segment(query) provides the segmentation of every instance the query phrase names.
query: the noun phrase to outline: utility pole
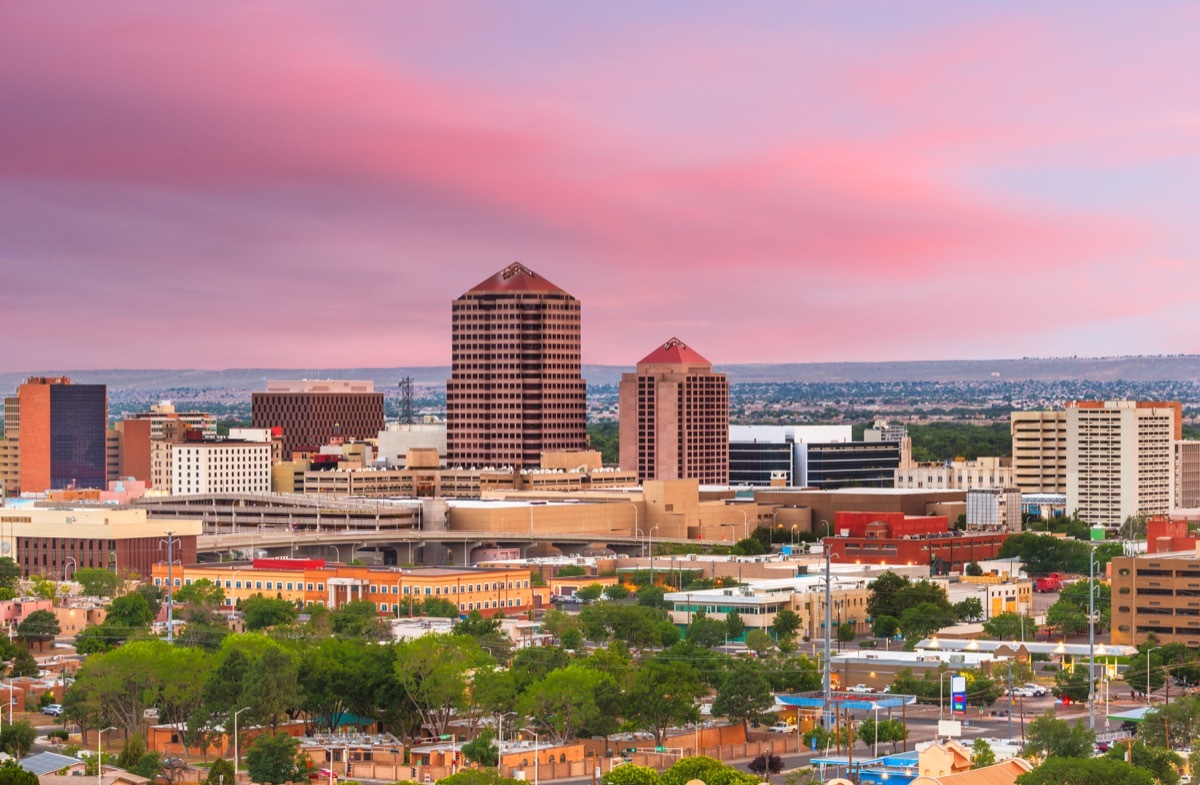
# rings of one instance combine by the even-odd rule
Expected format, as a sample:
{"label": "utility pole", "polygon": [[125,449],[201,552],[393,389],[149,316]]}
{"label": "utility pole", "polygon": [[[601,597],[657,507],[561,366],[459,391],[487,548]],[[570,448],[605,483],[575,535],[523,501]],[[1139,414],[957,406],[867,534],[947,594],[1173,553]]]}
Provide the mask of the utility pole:
{"label": "utility pole", "polygon": [[1012,694],[1012,662],[1010,658],[1008,665],[1008,707],[1006,712],[1007,718],[1007,729],[1008,739],[1011,743],[1012,737],[1012,712],[1014,701],[1014,697]]}
{"label": "utility pole", "polygon": [[831,645],[830,636],[832,620],[831,595],[831,576],[829,547],[826,543],[824,547],[825,553],[825,589],[824,642],[823,700],[824,704],[825,726],[828,730],[831,704]]}
{"label": "utility pole", "polygon": [[1089,665],[1088,669],[1089,687],[1089,730],[1095,731],[1095,687],[1094,664],[1095,630],[1095,593],[1096,589],[1095,580],[1095,549],[1091,548],[1089,555]]}
{"label": "utility pole", "polygon": [[172,644],[173,640],[173,545],[177,540],[173,536],[173,531],[167,531],[165,541],[160,541],[160,549],[163,542],[165,542],[167,547],[167,564],[168,568],[166,601],[167,603],[167,642]]}

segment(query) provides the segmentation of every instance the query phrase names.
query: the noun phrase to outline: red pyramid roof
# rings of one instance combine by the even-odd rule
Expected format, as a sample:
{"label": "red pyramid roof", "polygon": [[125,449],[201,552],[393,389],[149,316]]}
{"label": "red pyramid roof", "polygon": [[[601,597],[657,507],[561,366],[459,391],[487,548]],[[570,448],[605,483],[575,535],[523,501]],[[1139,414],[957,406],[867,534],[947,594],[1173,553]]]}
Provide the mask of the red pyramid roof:
{"label": "red pyramid roof", "polygon": [[568,294],[562,289],[518,262],[514,262],[494,275],[472,288],[469,292],[547,292]]}
{"label": "red pyramid roof", "polygon": [[702,364],[711,365],[708,360],[679,340],[673,337],[641,360],[638,364]]}

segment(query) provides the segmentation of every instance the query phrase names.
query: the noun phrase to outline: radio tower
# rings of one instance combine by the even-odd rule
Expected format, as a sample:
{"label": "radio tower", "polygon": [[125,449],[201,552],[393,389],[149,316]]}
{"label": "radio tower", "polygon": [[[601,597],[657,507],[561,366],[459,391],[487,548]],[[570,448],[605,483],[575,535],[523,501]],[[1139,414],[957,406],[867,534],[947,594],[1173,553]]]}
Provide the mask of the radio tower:
{"label": "radio tower", "polygon": [[413,424],[415,420],[413,393],[413,378],[410,376],[405,376],[399,381],[400,395],[400,406],[399,419],[402,424]]}

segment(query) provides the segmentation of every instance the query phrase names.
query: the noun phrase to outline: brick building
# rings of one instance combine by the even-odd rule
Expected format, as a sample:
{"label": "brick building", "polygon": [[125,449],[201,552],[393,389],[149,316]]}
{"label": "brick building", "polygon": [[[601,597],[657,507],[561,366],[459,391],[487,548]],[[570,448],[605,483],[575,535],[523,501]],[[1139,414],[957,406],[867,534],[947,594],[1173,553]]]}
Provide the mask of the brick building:
{"label": "brick building", "polygon": [[452,372],[447,384],[447,461],[449,465],[537,467],[542,452],[582,450],[586,446],[586,385],[581,374],[581,313],[579,300],[519,263],[514,263],[457,298],[452,305]]}
{"label": "brick building", "polygon": [[107,484],[107,398],[105,385],[72,384],[68,377],[32,377],[18,388],[20,461],[19,484],[23,492],[36,492],[69,487],[105,488]]}
{"label": "brick building", "polygon": [[376,438],[384,424],[384,399],[382,393],[375,392],[372,381],[272,381],[267,383],[267,391],[252,393],[252,419],[255,428],[282,428],[282,451],[284,460],[290,460],[294,451],[304,447],[312,448],[330,443],[336,439],[356,440]]}
{"label": "brick building", "polygon": [[929,565],[934,573],[962,572],[967,563],[996,558],[1008,532],[988,533],[962,533],[951,530],[946,516],[907,516],[901,513],[857,512],[839,512],[834,515],[834,536],[823,538],[828,551],[844,563],[910,565]]}

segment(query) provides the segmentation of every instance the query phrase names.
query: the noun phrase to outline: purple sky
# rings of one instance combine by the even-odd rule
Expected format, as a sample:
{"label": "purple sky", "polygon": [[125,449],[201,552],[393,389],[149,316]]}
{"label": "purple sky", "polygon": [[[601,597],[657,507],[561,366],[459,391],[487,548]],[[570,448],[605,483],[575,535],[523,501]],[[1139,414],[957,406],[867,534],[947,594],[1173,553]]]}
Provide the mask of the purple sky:
{"label": "purple sky", "polygon": [[431,2],[73,3],[31,0],[0,6],[0,371],[124,367],[339,367],[449,364],[450,300],[510,262],[519,260],[583,300],[584,362],[629,365],[674,334],[717,363],[1183,353],[1199,352],[1195,316],[1200,280],[1200,8],[1194,3],[478,3]]}

